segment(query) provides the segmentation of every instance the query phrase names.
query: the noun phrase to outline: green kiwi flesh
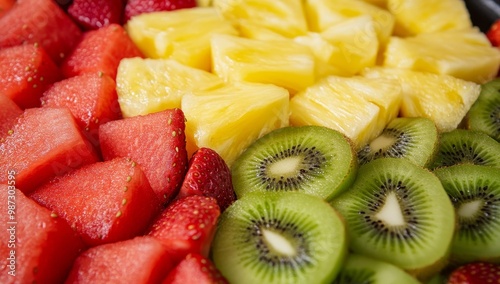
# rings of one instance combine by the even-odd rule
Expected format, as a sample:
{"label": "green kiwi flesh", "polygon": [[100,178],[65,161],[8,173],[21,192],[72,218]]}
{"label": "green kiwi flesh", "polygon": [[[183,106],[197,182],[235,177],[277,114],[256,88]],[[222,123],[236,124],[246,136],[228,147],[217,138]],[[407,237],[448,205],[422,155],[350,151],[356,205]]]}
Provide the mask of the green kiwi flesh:
{"label": "green kiwi flesh", "polygon": [[434,172],[441,181],[454,206],[458,222],[458,227],[452,242],[451,254],[453,262],[460,263],[479,261],[495,261],[500,262],[500,170],[495,168],[466,164],[447,167],[435,170]]}
{"label": "green kiwi flesh", "polygon": [[433,169],[441,167],[445,167],[457,164],[473,164],[500,168],[500,143],[495,140],[483,132],[463,129],[454,129],[456,130],[440,134],[440,144],[431,168]]}
{"label": "green kiwi flesh", "polygon": [[432,120],[420,117],[400,117],[394,119],[390,122],[379,136],[363,147],[357,153],[360,164],[364,164],[372,160],[383,157],[404,158],[409,160],[420,166],[426,167],[432,162],[439,143],[438,136],[438,131],[436,126]]}
{"label": "green kiwi flesh", "polygon": [[327,202],[320,198],[300,192],[251,192],[236,201],[222,213],[213,241],[211,253],[215,264],[230,283],[330,283],[336,276],[347,254],[346,233],[344,223],[340,216]]}
{"label": "green kiwi flesh", "polygon": [[334,284],[403,284],[417,284],[421,283],[417,279],[410,275],[400,268],[392,264],[362,255],[356,254],[350,254],[347,258],[339,274],[333,283]]}
{"label": "green kiwi flesh", "polygon": [[233,185],[238,198],[249,192],[256,191],[298,191],[313,195],[328,200],[342,192],[352,184],[357,168],[357,158],[349,139],[336,130],[320,126],[307,126],[295,127],[291,126],[275,130],[260,138],[247,148],[236,160],[231,168]]}
{"label": "green kiwi flesh", "polygon": [[431,172],[404,159],[392,158],[380,158],[359,167],[357,178],[349,190],[331,201],[332,206],[337,209],[345,219],[350,237],[350,248],[355,253],[362,254],[394,264],[418,278],[423,279],[436,273],[445,266],[455,227],[455,217],[454,209],[439,179]]}
{"label": "green kiwi flesh", "polygon": [[466,124],[468,129],[470,129],[484,132],[500,143],[500,77],[481,86],[481,92],[478,98],[469,111],[467,115]]}

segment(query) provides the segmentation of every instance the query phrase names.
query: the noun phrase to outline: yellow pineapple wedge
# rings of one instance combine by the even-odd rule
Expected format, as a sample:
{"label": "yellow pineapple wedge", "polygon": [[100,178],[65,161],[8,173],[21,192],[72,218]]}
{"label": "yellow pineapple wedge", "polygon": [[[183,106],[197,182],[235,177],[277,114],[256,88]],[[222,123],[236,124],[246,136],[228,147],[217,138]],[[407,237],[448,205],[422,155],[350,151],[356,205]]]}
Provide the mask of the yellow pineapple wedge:
{"label": "yellow pineapple wedge", "polygon": [[167,109],[181,107],[181,99],[185,92],[215,88],[223,85],[223,81],[217,76],[209,72],[184,65],[172,59],[154,59],[128,58],[121,61],[118,68],[116,80],[116,88],[118,96],[118,100],[124,117],[128,117],[157,112]]}
{"label": "yellow pineapple wedge", "polygon": [[387,123],[398,115],[402,96],[401,86],[397,80],[391,79],[372,79],[359,76],[349,77],[329,76],[319,81],[305,90],[295,95],[290,102],[290,123],[297,126],[304,125],[319,125],[328,127],[339,131],[351,139],[356,149],[358,149],[379,135],[385,127]]}
{"label": "yellow pineapple wedge", "polygon": [[315,79],[315,59],[308,47],[296,43],[291,39],[266,41],[249,39],[241,37],[226,35],[214,35],[212,38],[212,44],[213,72],[222,78],[227,82],[236,81],[243,81],[270,84],[274,84],[287,89],[293,94],[301,90],[314,83]]}
{"label": "yellow pineapple wedge", "polygon": [[463,0],[387,0],[387,9],[395,16],[396,22],[394,30],[394,34],[400,36],[410,36],[422,33],[429,33],[456,30],[466,30],[472,28],[472,25],[468,11]]}
{"label": "yellow pineapple wedge", "polygon": [[234,28],[230,22],[223,19],[213,7],[195,7],[197,8],[183,9],[172,11],[166,11],[146,13],[136,16],[129,20],[125,26],[128,33],[133,41],[147,58],[169,58],[174,59],[186,65],[209,71],[211,68],[211,62],[210,39],[213,34],[228,34],[237,35],[238,31]]}
{"label": "yellow pineapple wedge", "polygon": [[387,67],[393,67],[440,74],[448,74],[462,79],[479,83],[487,82],[496,76],[500,63],[500,50],[492,46],[484,34],[475,29],[471,29],[467,31],[452,31],[423,34],[406,38],[392,37],[386,48],[383,65]]}
{"label": "yellow pineapple wedge", "polygon": [[213,5],[220,13],[225,18],[233,23],[237,28],[243,22],[247,25],[255,24],[269,29],[277,33],[287,37],[294,37],[307,33],[307,23],[303,11],[302,0],[275,0],[271,1],[267,0],[213,0]]}
{"label": "yellow pineapple wedge", "polygon": [[331,26],[347,19],[364,15],[370,15],[376,23],[375,27],[379,41],[382,46],[387,42],[393,31],[395,21],[394,17],[389,11],[364,1],[360,0],[309,0],[305,2],[304,7],[309,27],[311,31],[320,32],[325,30]]}
{"label": "yellow pineapple wedge", "polygon": [[393,68],[374,67],[364,70],[363,75],[368,78],[379,79],[387,78],[399,80],[402,86],[403,92],[403,96],[401,104],[400,116],[407,117],[425,117],[433,120],[440,132],[447,132],[457,128],[471,106],[476,100],[479,95],[481,89],[480,85],[473,82],[462,80],[448,75],[444,75]]}
{"label": "yellow pineapple wedge", "polygon": [[184,95],[182,99],[182,109],[186,117],[186,136],[188,153],[192,154],[198,147],[210,147],[219,153],[229,165],[253,142],[265,134],[275,129],[288,126],[289,122],[289,95],[286,89],[269,84],[238,82],[212,90],[195,92]]}

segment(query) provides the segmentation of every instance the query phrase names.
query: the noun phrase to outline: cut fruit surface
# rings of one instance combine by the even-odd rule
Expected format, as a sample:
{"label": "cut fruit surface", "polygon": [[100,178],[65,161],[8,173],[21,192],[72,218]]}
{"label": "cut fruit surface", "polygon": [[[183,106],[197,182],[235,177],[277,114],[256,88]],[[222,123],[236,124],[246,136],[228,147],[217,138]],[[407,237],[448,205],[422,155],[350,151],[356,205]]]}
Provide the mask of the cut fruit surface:
{"label": "cut fruit surface", "polygon": [[290,123],[295,126],[310,125],[319,125],[328,127],[339,131],[351,139],[356,149],[358,149],[379,135],[385,127],[387,123],[398,115],[401,99],[401,87],[397,81],[389,79],[370,79],[359,76],[353,77],[347,77],[329,76],[319,81],[293,97],[290,102]]}
{"label": "cut fruit surface", "polygon": [[239,82],[209,91],[202,91],[185,94],[182,100],[182,109],[186,117],[186,134],[188,153],[192,154],[197,148],[206,147],[215,150],[226,162],[230,166],[246,147],[265,134],[275,129],[288,126],[289,104],[289,94],[285,89],[269,84],[247,83]]}
{"label": "cut fruit surface", "polygon": [[225,34],[238,35],[236,29],[232,26],[230,22],[223,19],[212,6],[203,8],[198,8],[182,9],[174,11],[167,11],[147,13],[134,17],[126,23],[126,29],[133,41],[144,54],[149,58],[169,58],[174,59],[186,65],[208,71],[211,69],[211,56],[210,39],[213,34]]}
{"label": "cut fruit surface", "polygon": [[433,73],[450,75],[461,79],[478,83],[484,83],[494,78],[498,71],[500,64],[500,50],[491,46],[486,36],[477,30],[470,29],[466,31],[451,31],[422,34],[412,37],[405,38],[391,37],[386,49],[384,59],[383,65],[387,67],[401,68]]}
{"label": "cut fruit surface", "polygon": [[500,177],[498,169],[475,165],[456,165],[445,168],[437,169],[434,172],[441,181],[455,208],[458,221],[458,226],[451,247],[451,257],[454,262],[461,263],[480,261],[490,261],[494,262],[500,259],[500,221]]}
{"label": "cut fruit surface", "polygon": [[355,177],[357,168],[357,159],[349,140],[339,132],[325,127],[317,126],[305,126],[301,127],[286,127],[271,132],[259,139],[249,147],[245,151],[234,163],[232,169],[232,174],[234,189],[239,198],[253,191],[263,192],[270,191],[299,191],[325,199],[330,199],[339,194],[350,186]]}
{"label": "cut fruit surface", "polygon": [[297,192],[273,192],[259,193],[250,193],[239,199],[223,213],[213,242],[212,253],[215,264],[230,283],[329,283],[334,279],[338,272],[346,254],[347,245],[344,225],[340,217],[335,210],[320,198]]}
{"label": "cut fruit surface", "polygon": [[400,116],[407,117],[423,117],[431,119],[436,125],[440,132],[446,132],[455,129],[461,122],[472,105],[478,97],[481,90],[480,85],[472,82],[462,80],[451,76],[393,68],[374,67],[363,70],[363,76],[374,79],[379,78],[389,78],[399,80],[402,87],[402,99],[400,112]]}
{"label": "cut fruit surface", "polygon": [[242,22],[246,24],[257,24],[273,31],[286,37],[293,37],[305,34],[307,31],[307,24],[303,10],[303,1],[299,0],[279,0],[275,1],[259,0],[214,0],[213,4],[217,11],[236,26],[240,26]]}
{"label": "cut fruit surface", "polygon": [[466,30],[472,28],[471,20],[467,9],[464,2],[460,0],[442,0],[438,1],[430,0],[387,0],[387,6],[389,11],[395,16],[396,22],[394,30],[394,34],[400,36],[410,36],[422,33],[429,33],[454,30]]}
{"label": "cut fruit surface", "polygon": [[124,117],[129,117],[148,114],[181,107],[181,100],[183,95],[188,92],[215,88],[223,85],[223,81],[217,76],[206,71],[187,66],[172,59],[153,59],[129,58],[121,61],[118,70],[116,81],[117,86],[118,100]]}
{"label": "cut fruit surface", "polygon": [[500,78],[489,82],[481,86],[481,92],[478,98],[469,111],[467,115],[466,125],[468,129],[484,132],[497,141],[500,142]]}
{"label": "cut fruit surface", "polygon": [[287,89],[293,94],[313,84],[315,80],[315,59],[309,48],[299,44],[290,39],[268,41],[254,40],[235,36],[223,35],[214,35],[211,42],[212,50],[213,72],[222,78],[227,82],[234,81],[242,81],[273,84]]}
{"label": "cut fruit surface", "polygon": [[353,252],[365,255],[388,262],[400,267],[413,275],[424,278],[438,272],[445,266],[455,228],[455,215],[452,204],[438,178],[430,172],[404,159],[386,158],[381,158],[359,167],[357,178],[349,191],[334,199],[331,203],[342,215],[345,219],[350,237],[350,247]]}
{"label": "cut fruit surface", "polygon": [[372,160],[383,157],[404,158],[409,160],[420,166],[425,167],[429,166],[433,160],[439,144],[439,135],[434,122],[429,119],[420,117],[410,118],[399,117],[392,120],[378,137],[371,141],[357,152],[360,164],[364,164]]}

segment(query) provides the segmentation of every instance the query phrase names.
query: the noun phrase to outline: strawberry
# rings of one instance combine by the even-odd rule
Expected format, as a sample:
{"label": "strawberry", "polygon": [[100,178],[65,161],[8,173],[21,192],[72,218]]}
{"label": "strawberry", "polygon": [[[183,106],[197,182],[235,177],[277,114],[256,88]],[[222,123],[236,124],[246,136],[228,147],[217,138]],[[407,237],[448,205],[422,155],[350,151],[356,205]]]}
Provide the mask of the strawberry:
{"label": "strawberry", "polygon": [[183,284],[187,283],[208,284],[222,284],[229,283],[211,261],[207,258],[199,254],[194,253],[190,253],[171,271],[162,283],[163,284]]}
{"label": "strawberry", "polygon": [[89,249],[81,254],[75,261],[71,271],[64,284],[78,283],[138,283],[160,283],[163,278],[170,272],[174,265],[164,246],[157,240],[151,237],[143,236],[135,237],[135,238],[113,243],[100,245]]}
{"label": "strawberry", "polygon": [[16,123],[18,117],[22,114],[22,110],[8,97],[0,94],[0,109],[2,110],[0,113],[0,141],[9,134],[8,133]]}
{"label": "strawberry", "polygon": [[500,265],[498,264],[478,262],[476,263],[472,263],[466,264],[454,270],[450,275],[447,284],[472,284],[495,283],[500,283]]}
{"label": "strawberry", "polygon": [[183,112],[179,109],[170,109],[164,111],[112,121],[101,125],[99,129],[99,139],[102,154],[105,160],[117,157],[129,157],[138,162],[144,171],[153,189],[164,205],[170,202],[177,194],[187,169],[188,158],[187,158],[185,134],[185,118]]}
{"label": "strawberry", "polygon": [[9,10],[10,10],[15,3],[15,0],[0,0],[0,17]]}
{"label": "strawberry", "polygon": [[102,124],[120,118],[121,114],[120,108],[115,87],[115,81],[108,75],[101,73],[87,73],[60,81],[53,84],[43,95],[41,101],[43,107],[65,107],[69,108],[86,137],[91,141],[94,146],[98,147],[98,127]]}
{"label": "strawberry", "polygon": [[95,30],[85,32],[81,40],[61,65],[61,69],[64,77],[70,77],[85,73],[92,73],[101,72],[108,75],[115,80],[118,66],[122,58],[137,57],[142,57],[141,53],[137,47],[130,38],[123,27],[117,24],[110,24],[108,26]]}
{"label": "strawberry", "polygon": [[493,23],[489,30],[488,30],[486,34],[489,40],[493,46],[495,46],[500,47],[500,19],[497,20],[497,21]]}
{"label": "strawberry", "polygon": [[[16,171],[16,186],[26,194],[32,191],[40,185],[57,176],[80,167],[96,162],[98,158],[90,144],[82,135],[70,111],[66,108],[34,108],[25,110],[19,118],[7,137],[0,144],[0,172],[6,172],[12,170]],[[0,183],[6,182],[7,176],[0,174]]]}
{"label": "strawberry", "polygon": [[159,11],[169,11],[188,8],[192,8],[197,5],[196,0],[128,0],[128,1],[125,7],[125,21],[127,21],[134,16],[144,13]]}
{"label": "strawberry", "polygon": [[237,199],[233,188],[230,170],[224,160],[218,153],[211,149],[202,147],[194,153],[189,162],[189,167],[177,198],[180,198],[191,195],[201,195],[214,197],[216,200],[222,212]]}
{"label": "strawberry", "polygon": [[106,26],[113,23],[117,24],[121,24],[121,20],[124,7],[124,4],[122,0],[74,0],[72,4],[68,8],[68,14],[81,26],[86,30],[94,30]]}
{"label": "strawberry", "polygon": [[68,173],[51,181],[37,189],[30,195],[35,201],[52,210],[74,227],[88,246],[95,246],[100,244],[114,242],[134,237],[143,233],[147,228],[160,209],[160,203],[150,186],[140,167],[133,161],[127,158],[119,158],[108,161],[95,163]]}
{"label": "strawberry", "polygon": [[25,43],[32,44],[37,43],[43,48],[56,64],[59,64],[64,58],[74,47],[80,39],[82,33],[80,29],[64,11],[52,0],[25,0],[19,1],[6,13],[0,19],[0,48],[20,45]]}
{"label": "strawberry", "polygon": [[217,202],[214,198],[195,195],[177,200],[171,203],[156,219],[146,234],[155,237],[160,240],[165,244],[176,263],[180,261],[189,253],[199,253],[207,258],[211,243],[215,233],[216,225],[220,212]]}
{"label": "strawberry", "polygon": [[2,93],[14,101],[21,109],[36,107],[40,106],[40,98],[44,91],[53,83],[59,80],[61,76],[59,69],[45,51],[40,45],[30,44],[0,49],[0,93]]}

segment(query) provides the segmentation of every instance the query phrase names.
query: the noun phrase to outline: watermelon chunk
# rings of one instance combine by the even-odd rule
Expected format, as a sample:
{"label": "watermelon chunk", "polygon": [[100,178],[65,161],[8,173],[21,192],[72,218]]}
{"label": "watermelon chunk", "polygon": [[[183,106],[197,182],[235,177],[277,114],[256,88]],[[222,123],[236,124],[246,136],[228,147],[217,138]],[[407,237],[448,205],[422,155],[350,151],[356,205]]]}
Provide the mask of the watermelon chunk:
{"label": "watermelon chunk", "polygon": [[0,141],[5,137],[15,124],[17,120],[17,118],[21,115],[23,111],[10,99],[6,96],[0,94],[0,109],[2,110],[0,113]]}
{"label": "watermelon chunk", "polygon": [[100,126],[99,131],[99,138],[103,159],[108,160],[117,157],[130,157],[141,165],[153,189],[164,204],[168,203],[178,192],[187,168],[187,158],[185,134],[185,118],[183,112],[179,109],[171,109],[142,116],[137,116],[109,122]]}
{"label": "watermelon chunk", "polygon": [[53,0],[24,0],[18,2],[6,13],[0,19],[0,47],[7,47],[19,45],[27,43],[32,44],[37,43],[45,50],[56,64],[59,64],[63,59],[75,46],[78,42],[82,33],[80,29],[62,9]]}
{"label": "watermelon chunk", "polygon": [[[0,145],[0,172],[4,173],[12,170],[16,172],[16,186],[26,194],[30,192],[40,185],[56,176],[90,163],[95,163],[98,159],[90,144],[82,135],[70,111],[66,108],[34,108],[25,110],[12,130],[12,134],[6,137]],[[6,175],[0,175],[0,183],[5,183],[7,179]]]}
{"label": "watermelon chunk", "polygon": [[77,123],[91,143],[97,147],[98,145],[98,129],[101,124],[121,118],[121,112],[115,87],[115,81],[109,76],[105,74],[94,72],[80,75],[57,82],[43,94],[41,101],[43,107],[68,107],[76,119]]}
{"label": "watermelon chunk", "polygon": [[36,45],[32,44],[0,49],[0,93],[4,94],[11,99],[22,108],[27,108],[38,107],[40,104],[40,98],[43,92],[47,89],[49,85],[55,82],[61,78],[61,74],[58,68],[52,60],[47,54],[44,49]]}
{"label": "watermelon chunk", "polygon": [[[10,185],[0,185],[0,206],[2,222],[4,229],[0,230],[0,253],[2,257],[0,268],[0,283],[62,283],[70,271],[73,262],[84,248],[84,244],[77,234],[73,231],[67,222],[27,197],[14,186],[15,176],[11,174]],[[10,208],[16,213],[10,215]]]}
{"label": "watermelon chunk", "polygon": [[170,271],[174,267],[167,252],[162,244],[154,238],[145,236],[141,236],[135,238],[119,242],[97,246],[90,249],[82,253],[75,262],[68,278],[65,283],[67,284],[76,283],[113,283],[117,284],[140,283],[161,283],[161,281]]}
{"label": "watermelon chunk", "polygon": [[115,79],[118,66],[122,58],[137,57],[143,57],[140,51],[130,38],[123,27],[117,24],[111,24],[96,30],[85,32],[80,43],[75,48],[71,54],[66,59],[61,66],[64,77],[70,77],[85,73],[89,73],[102,72]]}
{"label": "watermelon chunk", "polygon": [[39,203],[55,212],[73,226],[88,246],[92,246],[129,239],[143,233],[152,219],[159,213],[160,203],[150,186],[140,167],[134,162],[127,158],[118,158],[110,161],[95,163],[68,173],[64,176],[58,177],[34,191],[30,196]]}

